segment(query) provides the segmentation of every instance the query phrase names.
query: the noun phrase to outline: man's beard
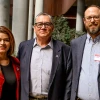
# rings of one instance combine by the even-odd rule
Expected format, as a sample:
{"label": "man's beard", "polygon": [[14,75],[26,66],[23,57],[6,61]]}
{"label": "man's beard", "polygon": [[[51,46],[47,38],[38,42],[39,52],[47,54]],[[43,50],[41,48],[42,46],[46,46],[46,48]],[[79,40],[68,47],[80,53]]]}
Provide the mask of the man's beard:
{"label": "man's beard", "polygon": [[98,34],[96,33],[100,32],[100,26],[97,27],[92,29],[88,27],[87,26],[87,31],[91,34]]}

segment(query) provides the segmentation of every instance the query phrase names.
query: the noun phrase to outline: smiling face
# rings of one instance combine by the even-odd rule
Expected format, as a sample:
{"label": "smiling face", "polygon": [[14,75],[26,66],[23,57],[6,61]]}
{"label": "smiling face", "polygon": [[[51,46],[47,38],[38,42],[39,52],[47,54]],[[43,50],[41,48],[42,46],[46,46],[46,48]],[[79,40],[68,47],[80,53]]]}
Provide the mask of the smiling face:
{"label": "smiling face", "polygon": [[7,34],[3,33],[0,32],[0,54],[3,53],[3,54],[7,54],[8,50],[9,50],[10,46],[9,36]]}
{"label": "smiling face", "polygon": [[100,9],[96,7],[90,7],[85,11],[84,18],[84,24],[87,31],[90,35],[96,35],[100,34]]}
{"label": "smiling face", "polygon": [[41,15],[36,18],[36,22],[34,26],[34,30],[36,34],[37,38],[43,38],[41,39],[50,38],[54,27],[53,28],[53,23],[52,25],[51,20],[49,16],[47,15]]}

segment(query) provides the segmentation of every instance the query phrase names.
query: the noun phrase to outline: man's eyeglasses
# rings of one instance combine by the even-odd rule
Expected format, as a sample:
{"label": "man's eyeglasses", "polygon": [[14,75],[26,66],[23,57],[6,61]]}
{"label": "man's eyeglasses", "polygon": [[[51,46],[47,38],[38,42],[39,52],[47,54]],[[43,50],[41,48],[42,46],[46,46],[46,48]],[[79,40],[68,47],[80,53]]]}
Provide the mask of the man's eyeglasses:
{"label": "man's eyeglasses", "polygon": [[100,19],[100,16],[87,16],[89,17],[85,17],[86,21],[91,21],[92,19],[92,18],[96,21]]}
{"label": "man's eyeglasses", "polygon": [[34,24],[39,28],[42,28],[43,26],[43,24],[46,28],[52,26],[50,25],[54,25],[50,22],[49,22],[41,23],[43,22],[39,22]]}

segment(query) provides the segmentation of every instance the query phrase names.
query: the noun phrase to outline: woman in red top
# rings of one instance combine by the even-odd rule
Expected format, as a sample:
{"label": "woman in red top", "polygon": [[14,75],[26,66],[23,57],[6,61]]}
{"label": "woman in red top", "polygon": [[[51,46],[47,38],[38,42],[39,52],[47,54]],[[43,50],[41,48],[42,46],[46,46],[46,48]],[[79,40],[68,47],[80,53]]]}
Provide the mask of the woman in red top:
{"label": "woman in red top", "polygon": [[19,60],[16,58],[12,56],[11,56],[14,52],[15,41],[12,33],[9,29],[3,26],[0,26],[0,100],[19,100],[19,91],[20,75],[19,64]]}

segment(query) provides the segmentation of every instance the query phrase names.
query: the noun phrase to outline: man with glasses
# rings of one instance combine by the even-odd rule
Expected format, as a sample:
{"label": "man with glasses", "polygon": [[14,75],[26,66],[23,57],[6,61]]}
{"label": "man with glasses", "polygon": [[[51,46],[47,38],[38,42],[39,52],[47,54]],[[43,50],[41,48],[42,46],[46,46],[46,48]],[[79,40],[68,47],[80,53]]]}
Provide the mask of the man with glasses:
{"label": "man with glasses", "polygon": [[70,94],[70,90],[71,90],[70,86],[71,82],[71,72],[70,59],[68,59],[69,54],[70,52],[70,47],[61,42],[53,39],[51,38],[54,27],[53,25],[51,16],[45,13],[41,13],[36,16],[34,27],[34,30],[36,34],[36,38],[34,39],[23,42],[19,45],[18,57],[20,61],[21,75],[21,100],[64,100],[65,90],[65,89],[67,90],[66,95],[66,100],[69,100]]}
{"label": "man with glasses", "polygon": [[71,41],[72,55],[72,63],[73,69],[72,67],[73,73],[72,85],[71,92],[71,99],[69,100],[100,100],[100,7],[95,5],[90,5],[85,11],[83,20],[87,32],[88,33],[78,38]]}

